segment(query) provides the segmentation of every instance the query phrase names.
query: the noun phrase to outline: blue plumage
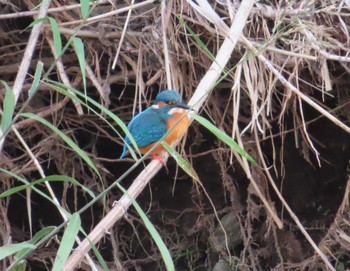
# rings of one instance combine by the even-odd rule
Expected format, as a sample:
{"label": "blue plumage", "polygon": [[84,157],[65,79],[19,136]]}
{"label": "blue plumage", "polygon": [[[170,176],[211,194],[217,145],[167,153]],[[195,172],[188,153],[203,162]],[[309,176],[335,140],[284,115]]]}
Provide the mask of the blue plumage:
{"label": "blue plumage", "polygon": [[169,104],[167,103],[172,102],[176,104],[182,102],[182,98],[178,92],[171,90],[164,90],[158,94],[154,102],[154,104],[158,104],[159,102],[163,102]]}
{"label": "blue plumage", "polygon": [[[167,120],[173,117],[173,116],[167,113],[174,107],[188,108],[188,106],[182,102],[180,94],[175,91],[171,90],[164,90],[157,95],[154,105],[148,108],[135,116],[128,125],[129,130],[135,140],[138,147],[142,148],[160,140],[167,132]],[[124,144],[123,152],[120,158],[124,158],[128,152],[128,148],[126,144]],[[124,141],[131,147],[131,141],[127,136]],[[161,101],[163,104],[160,108],[158,105]]]}

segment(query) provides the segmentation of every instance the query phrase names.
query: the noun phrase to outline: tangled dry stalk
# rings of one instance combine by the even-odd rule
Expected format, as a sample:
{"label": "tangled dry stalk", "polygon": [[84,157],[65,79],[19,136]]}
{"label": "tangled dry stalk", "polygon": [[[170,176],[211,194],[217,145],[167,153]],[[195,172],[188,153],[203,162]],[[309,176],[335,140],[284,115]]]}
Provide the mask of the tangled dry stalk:
{"label": "tangled dry stalk", "polygon": [[[189,133],[185,150],[204,187],[208,187],[221,223],[213,215],[213,211],[200,193],[192,191],[190,204],[183,209],[172,206],[180,214],[174,218],[168,212],[161,220],[156,213],[165,208],[157,203],[157,198],[144,199],[145,210],[149,205],[149,215],[159,222],[157,226],[181,268],[185,267],[221,270],[219,257],[239,270],[316,270],[344,270],[350,267],[349,250],[349,181],[346,168],[349,158],[350,111],[349,92],[350,7],[346,1],[300,1],[296,2],[244,1],[160,1],[149,0],[138,3],[131,1],[97,1],[91,4],[92,12],[85,21],[80,14],[80,5],[72,1],[44,1],[39,10],[32,10],[39,1],[0,2],[0,77],[14,90],[18,111],[25,104],[36,65],[41,60],[48,78],[84,92],[83,79],[74,45],[68,46],[62,57],[57,58],[50,25],[45,22],[26,28],[37,17],[51,16],[57,22],[64,44],[74,35],[84,41],[88,95],[112,111],[126,122],[138,111],[145,107],[160,89],[170,88],[179,90],[197,112],[205,116],[233,138],[256,158],[258,166],[254,166],[194,124]],[[47,119],[78,144],[87,153],[101,173],[102,181],[56,134],[33,119],[19,118],[8,135],[0,140],[0,167],[29,180],[36,180],[38,176],[61,175],[73,177],[98,194],[127,169],[126,163],[117,159],[122,142],[101,119],[79,103],[58,92],[51,86],[42,82],[36,95],[24,109]],[[132,232],[121,222],[114,226],[117,232],[98,245],[109,247],[110,266],[122,270],[132,268],[159,269],[159,252],[139,236],[138,230],[131,221]],[[23,195],[28,203],[15,207],[16,196],[2,198],[0,231],[3,244],[29,239],[28,233],[40,229],[42,220],[44,225],[59,224],[60,218],[49,218],[35,213],[51,211],[38,209],[34,204],[41,201],[29,192]],[[53,187],[62,206],[73,213],[88,201],[87,195],[65,185]],[[97,226],[94,231],[100,237],[91,239],[95,244],[124,214],[131,203],[117,191],[117,197],[109,192],[107,201],[120,200],[113,209],[118,213],[107,226]],[[130,188],[135,198],[162,166],[153,160]],[[88,233],[101,220],[105,211],[101,199],[97,208],[84,216]],[[74,252],[80,257],[71,257],[66,270],[71,270],[88,249],[89,242],[85,241],[85,249]],[[2,192],[18,184],[11,176],[2,173]],[[32,263],[54,260],[54,244],[50,254],[44,258],[34,252],[29,258]],[[29,221],[19,221],[13,210],[28,208]],[[142,248],[129,252],[127,248],[135,246],[127,241],[136,235]],[[321,210],[318,216],[306,216],[302,210]],[[190,247],[194,256],[184,257],[182,252]],[[328,197],[324,193],[336,188],[340,190]],[[198,217],[195,221],[183,219],[188,214]],[[5,87],[0,92],[0,101],[4,99]],[[2,266],[7,267],[13,260],[9,258]],[[164,225],[170,225],[176,231],[168,231]],[[89,258],[90,266],[99,265]],[[334,136],[326,137],[328,128]],[[137,216],[130,211],[131,218],[137,220]],[[17,216],[26,217],[26,210]],[[316,187],[324,187],[317,194]]]}

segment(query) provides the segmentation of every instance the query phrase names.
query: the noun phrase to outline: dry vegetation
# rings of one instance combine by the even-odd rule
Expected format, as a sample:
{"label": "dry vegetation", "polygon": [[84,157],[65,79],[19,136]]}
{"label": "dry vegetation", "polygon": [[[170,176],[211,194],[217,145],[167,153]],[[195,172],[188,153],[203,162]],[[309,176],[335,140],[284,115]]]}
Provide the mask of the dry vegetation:
{"label": "dry vegetation", "polygon": [[[137,200],[159,232],[171,253],[177,270],[345,270],[350,268],[350,209],[349,202],[350,182],[348,169],[350,154],[349,126],[350,118],[350,10],[349,1],[258,1],[250,12],[242,35],[217,84],[206,88],[211,94],[198,112],[235,139],[256,159],[257,165],[248,168],[242,159],[198,123],[193,123],[179,152],[189,160],[210,198],[170,159]],[[149,105],[159,90],[169,88],[179,90],[186,101],[191,98],[202,78],[207,73],[225,38],[241,1],[210,1],[215,13],[205,13],[191,1],[173,0],[164,2],[140,1],[130,10],[131,1],[97,1],[87,21],[82,20],[76,0],[52,0],[47,14],[58,22],[63,47],[73,34],[84,42],[88,96],[106,107],[127,123],[135,113]],[[45,22],[43,31],[35,45],[27,75],[18,92],[17,112],[22,109],[45,118],[83,149],[101,173],[101,180],[90,166],[51,129],[34,119],[19,117],[6,137],[0,156],[0,167],[31,182],[44,176],[59,175],[74,178],[97,195],[118,178],[134,163],[131,159],[119,160],[123,141],[100,117],[106,117],[122,135],[119,126],[103,113],[96,114],[43,82],[30,103],[25,104],[38,60],[42,62],[48,79],[64,83],[84,93],[83,77],[73,45],[68,46],[61,58],[56,61],[51,26]],[[165,270],[159,251],[134,209],[130,208],[127,213],[96,245],[111,270]],[[27,190],[0,199],[0,234],[1,246],[28,240],[43,227],[62,224],[63,219],[54,205],[34,191]],[[0,79],[13,87],[32,28],[26,28],[34,20],[38,10],[30,11],[42,1],[32,0],[0,1]],[[64,182],[51,182],[53,192],[65,209],[72,213],[86,205],[91,199],[80,187]],[[120,190],[113,188],[100,200],[81,214],[82,226],[89,233],[122,195]],[[33,270],[50,270],[56,254],[62,232],[52,238],[27,256],[28,266]],[[1,192],[22,184],[10,174],[1,173]],[[140,165],[121,182],[127,188],[141,170]],[[0,268],[5,269],[14,259],[8,256]],[[6,89],[1,87],[0,98],[2,104]],[[47,194],[47,187],[42,184],[36,187]],[[92,270],[85,261],[81,269]],[[226,239],[221,227],[226,228]],[[117,55],[116,67],[112,68]]]}

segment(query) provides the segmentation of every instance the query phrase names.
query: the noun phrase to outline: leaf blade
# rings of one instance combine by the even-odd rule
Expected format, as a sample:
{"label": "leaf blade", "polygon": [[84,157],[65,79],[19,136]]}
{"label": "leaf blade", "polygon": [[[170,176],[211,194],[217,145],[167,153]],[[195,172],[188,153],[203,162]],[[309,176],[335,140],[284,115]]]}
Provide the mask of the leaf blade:
{"label": "leaf blade", "polygon": [[233,149],[242,156],[244,157],[252,163],[254,164],[256,163],[254,159],[237,143],[229,136],[224,132],[219,129],[209,121],[206,119],[196,114],[190,114],[192,118],[193,118],[203,126],[206,128],[227,145]]}
{"label": "leaf blade", "polygon": [[80,0],[80,10],[82,18],[84,19],[88,18],[89,14],[90,14],[89,3],[91,1],[87,0]]}
{"label": "leaf blade", "polygon": [[12,195],[28,188],[33,188],[35,185],[43,183],[47,181],[49,182],[52,181],[58,181],[67,182],[80,187],[94,199],[96,197],[94,193],[89,189],[85,186],[81,184],[76,180],[68,176],[58,175],[50,175],[52,176],[47,176],[26,184],[13,187],[5,191],[0,194],[0,198],[4,198]]}
{"label": "leaf blade", "polygon": [[5,93],[3,109],[3,113],[2,115],[0,127],[1,127],[2,134],[6,133],[10,127],[12,122],[14,110],[15,110],[15,105],[16,101],[15,100],[15,96],[12,90],[8,85],[6,82],[1,80],[0,82],[4,85],[5,89]]}
{"label": "leaf blade", "polygon": [[169,153],[175,160],[178,165],[191,177],[196,180],[199,180],[198,176],[193,168],[188,162],[186,159],[185,159],[165,141],[162,141],[161,143],[165,149],[165,150],[169,152]]}
{"label": "leaf blade", "polygon": [[28,92],[29,98],[32,98],[38,89],[40,84],[40,80],[43,70],[43,62],[39,61],[38,62],[36,68],[35,74],[34,75],[34,79],[32,84]]}
{"label": "leaf blade", "polygon": [[60,57],[62,53],[62,42],[59,30],[59,27],[55,19],[51,17],[48,17],[48,19],[50,23],[52,31],[53,38],[55,51],[56,51],[57,57]]}
{"label": "leaf blade", "polygon": [[[125,134],[130,140],[133,147],[134,148],[129,148],[130,153],[132,156],[136,161],[138,160],[134,150],[132,149],[138,150],[138,147],[136,142],[124,122],[116,115],[111,111],[106,108],[88,96],[83,96],[85,95],[75,89],[60,83],[52,81],[53,80],[47,80],[50,82],[50,86],[56,90],[57,91],[67,96],[72,99],[76,100],[85,106],[88,107],[88,105],[83,103],[81,99],[78,98],[81,97],[88,101],[90,103],[95,106],[112,119],[122,130]],[[66,90],[67,89],[77,95],[75,96],[73,95]],[[90,108],[91,111],[96,112],[93,108]]]}
{"label": "leaf blade", "polygon": [[21,242],[21,243],[5,245],[1,247],[0,248],[0,260],[2,260],[11,255],[20,251],[24,249],[30,249],[32,250],[36,248],[36,246],[27,242]]}
{"label": "leaf blade", "polygon": [[84,45],[81,39],[76,37],[73,38],[73,42],[75,49],[75,51],[77,55],[80,68],[82,75],[84,91],[85,98],[87,96],[86,81],[86,73],[85,60],[85,56]]}
{"label": "leaf blade", "polygon": [[147,229],[151,235],[156,244],[160,251],[164,262],[168,271],[175,271],[175,267],[171,256],[169,251],[160,236],[156,229],[139,205],[122,186],[118,183],[116,183],[116,184],[121,191],[127,196],[132,203],[138,213],[143,221]]}
{"label": "leaf blade", "polygon": [[75,242],[75,238],[77,237],[81,224],[81,222],[80,217],[78,213],[74,213],[71,218],[62,238],[62,240],[56,256],[52,271],[58,271],[63,270],[64,265],[72,249]]}
{"label": "leaf blade", "polygon": [[[35,234],[32,239],[27,242],[34,245],[44,237],[51,233],[52,231],[56,229],[56,227],[50,226],[42,229]],[[15,258],[18,259],[22,257],[30,251],[30,248],[26,248],[16,253]]]}
{"label": "leaf blade", "polygon": [[98,170],[95,166],[91,160],[87,155],[79,146],[74,143],[74,141],[67,136],[53,125],[51,123],[37,115],[30,113],[22,113],[21,116],[28,118],[32,118],[40,122],[45,125],[58,135],[63,140],[84,160],[96,173],[101,179],[101,176]]}

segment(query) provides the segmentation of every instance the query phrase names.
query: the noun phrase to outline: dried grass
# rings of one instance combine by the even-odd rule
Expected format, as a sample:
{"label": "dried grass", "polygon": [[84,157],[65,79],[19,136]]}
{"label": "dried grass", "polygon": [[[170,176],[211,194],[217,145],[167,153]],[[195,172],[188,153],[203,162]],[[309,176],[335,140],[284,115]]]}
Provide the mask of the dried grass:
{"label": "dried grass", "polygon": [[[90,17],[83,21],[76,2],[55,0],[46,12],[59,23],[59,30],[65,41],[74,34],[84,40],[89,94],[126,121],[152,101],[151,97],[161,89],[171,88],[179,90],[197,112],[207,115],[220,129],[229,134],[256,157],[261,168],[253,168],[243,159],[220,143],[212,146],[224,192],[222,197],[226,199],[226,208],[234,208],[242,237],[243,248],[233,260],[239,270],[257,270],[263,255],[276,258],[270,270],[313,270],[317,268],[333,270],[342,263],[348,269],[350,248],[349,209],[349,182],[335,217],[326,226],[320,242],[309,236],[300,219],[288,205],[281,190],[285,169],[284,158],[289,150],[285,143],[287,135],[293,134],[295,147],[300,149],[305,160],[316,168],[325,164],[318,148],[319,144],[308,130],[313,120],[304,113],[312,108],[318,112],[317,116],[327,119],[349,134],[349,81],[350,66],[349,7],[346,1],[261,1],[255,4],[249,15],[242,34],[233,26],[229,28],[236,16],[238,7],[248,2],[215,1],[210,3],[175,0],[158,2],[150,0],[134,4],[134,1],[98,1]],[[84,182],[99,194],[110,177],[107,159],[101,158],[93,145],[101,137],[117,146],[122,144],[100,120],[82,108],[79,103],[71,104],[67,98],[42,84],[37,95],[26,110],[46,118],[82,145],[99,168],[105,183],[101,184],[93,173],[83,167],[83,162],[52,133],[31,119],[19,119],[14,126],[20,133],[8,133],[1,155],[0,166],[18,175],[31,179],[37,175],[38,165],[45,171],[71,176]],[[2,79],[12,86],[16,96],[18,110],[23,105],[32,80],[30,76],[37,61],[42,61],[47,71],[56,57],[49,25],[44,23],[42,33],[39,25],[31,29],[24,29],[39,11],[28,11],[37,5],[37,1],[0,2],[0,70]],[[72,45],[49,74],[49,78],[58,80],[73,88],[82,89],[82,77]],[[228,174],[233,167],[242,169],[250,183],[245,204],[237,200],[239,196],[232,175]],[[292,252],[284,250],[283,244],[295,244],[296,249],[305,239],[290,233],[286,228],[286,219],[295,231],[302,232],[313,248],[298,258]],[[11,224],[7,214],[9,200],[3,199],[0,209],[2,245],[10,241]],[[122,245],[113,241],[114,255],[123,266],[130,264],[131,259],[123,261],[117,256]],[[1,174],[3,192],[14,185],[13,180]],[[162,167],[152,162],[153,169],[144,174],[147,181]],[[253,246],[255,242],[263,244],[267,239],[275,244],[260,250]],[[125,198],[121,199],[117,221],[131,203],[122,204]],[[198,43],[179,18],[197,35],[206,48]],[[196,222],[210,224],[213,230],[215,221],[203,219]],[[169,236],[172,249],[182,250],[174,243],[174,236]],[[267,142],[271,145],[271,156],[264,155]],[[26,154],[21,138],[28,144],[31,155]],[[90,134],[87,144],[78,133]],[[143,190],[136,184],[130,189],[135,189],[135,196]],[[197,131],[190,142],[200,141]],[[0,88],[0,102],[6,90]],[[229,257],[224,248],[219,254]],[[289,218],[283,217],[285,209],[289,212]],[[215,85],[221,73],[226,75]],[[100,239],[106,232],[99,231]],[[217,57],[215,61],[207,52]],[[84,27],[76,29],[82,22]],[[62,198],[68,198],[67,191]],[[73,201],[79,201],[76,194]],[[266,218],[266,223],[259,220]],[[22,58],[23,52],[28,55]]]}

